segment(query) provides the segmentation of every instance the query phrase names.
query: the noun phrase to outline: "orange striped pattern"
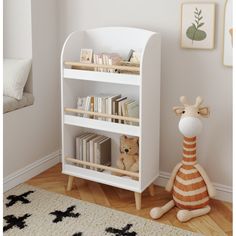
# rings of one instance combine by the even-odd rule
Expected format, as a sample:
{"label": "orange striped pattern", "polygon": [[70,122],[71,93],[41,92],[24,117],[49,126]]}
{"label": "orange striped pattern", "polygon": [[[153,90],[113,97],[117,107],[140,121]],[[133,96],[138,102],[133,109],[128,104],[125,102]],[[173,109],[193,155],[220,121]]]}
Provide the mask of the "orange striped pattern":
{"label": "orange striped pattern", "polygon": [[177,173],[174,184],[173,189],[173,198],[176,204],[179,208],[191,210],[194,209],[198,209],[208,205],[209,203],[209,197],[206,185],[201,175],[198,171],[194,166],[196,163],[196,137],[188,138],[184,136],[183,149],[183,155],[182,164],[183,164]]}

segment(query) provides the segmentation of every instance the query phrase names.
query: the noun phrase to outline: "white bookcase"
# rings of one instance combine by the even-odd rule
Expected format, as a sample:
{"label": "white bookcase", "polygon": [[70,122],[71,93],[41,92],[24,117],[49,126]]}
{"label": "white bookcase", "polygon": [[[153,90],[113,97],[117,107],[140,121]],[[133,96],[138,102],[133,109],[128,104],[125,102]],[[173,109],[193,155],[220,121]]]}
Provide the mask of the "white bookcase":
{"label": "white bookcase", "polygon": [[[69,175],[67,190],[71,190],[73,178],[77,177],[129,190],[135,192],[135,198],[137,210],[141,207],[141,194],[146,188],[150,186],[159,175],[159,136],[160,130],[159,126],[160,120],[160,81],[161,41],[160,34],[142,29],[121,27],[108,27],[82,31],[77,31],[70,34],[64,44],[61,55],[61,98],[62,142],[62,173]],[[119,141],[122,134],[139,137],[139,173],[134,173],[139,180],[135,180],[130,177],[119,177],[111,174],[109,168],[102,172],[80,167],[76,164],[75,153],[75,137],[85,131],[91,131],[111,137],[112,141],[112,167],[116,169],[116,161],[119,156]],[[140,110],[139,119],[139,126],[135,126],[81,117],[69,109],[76,109],[77,98],[100,93],[121,94],[139,101]],[[141,52],[140,74],[128,74],[91,71],[87,70],[72,69],[67,62],[79,62],[81,48],[91,48],[96,52],[115,52],[124,57],[128,55],[130,48]]]}

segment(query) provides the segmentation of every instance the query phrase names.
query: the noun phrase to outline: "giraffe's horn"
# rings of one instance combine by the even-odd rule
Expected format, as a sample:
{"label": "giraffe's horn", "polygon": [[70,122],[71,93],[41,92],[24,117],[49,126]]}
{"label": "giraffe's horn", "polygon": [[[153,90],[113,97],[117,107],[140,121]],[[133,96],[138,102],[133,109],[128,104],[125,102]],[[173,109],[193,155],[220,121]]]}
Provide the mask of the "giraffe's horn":
{"label": "giraffe's horn", "polygon": [[189,104],[187,100],[186,96],[182,96],[180,97],[180,101],[184,106],[188,106]]}
{"label": "giraffe's horn", "polygon": [[196,98],[195,106],[194,104],[195,107],[199,107],[203,102],[203,98],[199,96]]}

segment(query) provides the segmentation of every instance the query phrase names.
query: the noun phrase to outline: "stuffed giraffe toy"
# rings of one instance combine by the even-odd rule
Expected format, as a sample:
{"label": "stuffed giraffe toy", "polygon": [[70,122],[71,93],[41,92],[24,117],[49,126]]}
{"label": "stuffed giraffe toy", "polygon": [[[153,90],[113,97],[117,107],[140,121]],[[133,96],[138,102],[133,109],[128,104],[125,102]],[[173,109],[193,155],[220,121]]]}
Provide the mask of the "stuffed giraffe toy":
{"label": "stuffed giraffe toy", "polygon": [[174,207],[176,206],[180,209],[177,214],[178,221],[185,222],[196,217],[204,215],[210,212],[211,209],[209,203],[210,197],[215,197],[215,190],[205,171],[196,161],[196,136],[200,134],[202,127],[202,123],[199,117],[208,117],[209,113],[208,107],[202,106],[203,100],[201,97],[197,97],[194,105],[190,105],[187,101],[186,97],[182,96],[179,101],[184,105],[172,108],[175,113],[181,117],[179,124],[179,131],[184,135],[183,146],[183,154],[182,161],[176,165],[166,186],[166,190],[172,193],[173,199],[163,206],[154,208],[150,212],[150,214],[153,219],[157,219]]}

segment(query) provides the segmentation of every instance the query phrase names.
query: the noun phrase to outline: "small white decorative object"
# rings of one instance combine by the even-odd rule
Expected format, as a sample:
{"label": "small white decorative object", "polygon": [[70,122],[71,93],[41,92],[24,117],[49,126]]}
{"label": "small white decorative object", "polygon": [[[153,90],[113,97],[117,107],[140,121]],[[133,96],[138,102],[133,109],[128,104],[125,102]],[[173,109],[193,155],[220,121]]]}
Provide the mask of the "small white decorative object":
{"label": "small white decorative object", "polygon": [[214,49],[214,37],[215,15],[215,3],[182,3],[181,26],[181,48],[200,49]]}
{"label": "small white decorative object", "polygon": [[225,10],[225,15],[224,34],[224,41],[223,58],[223,64],[226,66],[232,66],[233,56],[233,5],[232,0],[228,0],[226,1]]}
{"label": "small white decorative object", "polygon": [[80,56],[80,62],[83,63],[92,63],[92,59],[93,51],[92,49],[81,49]]}

